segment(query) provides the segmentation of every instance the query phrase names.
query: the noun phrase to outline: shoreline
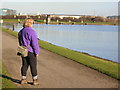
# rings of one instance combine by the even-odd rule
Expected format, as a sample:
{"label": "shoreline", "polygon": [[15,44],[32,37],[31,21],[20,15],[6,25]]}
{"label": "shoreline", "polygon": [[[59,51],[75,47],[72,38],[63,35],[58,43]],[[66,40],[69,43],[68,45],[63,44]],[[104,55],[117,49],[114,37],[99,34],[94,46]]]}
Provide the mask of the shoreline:
{"label": "shoreline", "polygon": [[[47,25],[110,25],[119,26],[120,24],[96,24],[90,23],[84,24],[86,23],[80,24],[64,24],[54,23],[50,23]],[[44,24],[46,23],[42,23],[37,22],[37,23],[34,24]]]}
{"label": "shoreline", "polygon": [[[102,58],[98,56],[95,56],[85,52],[76,51],[68,48],[65,48],[74,52],[80,53],[86,55],[96,58],[107,61],[114,63],[120,64],[120,63],[116,61],[116,62],[108,59]],[[38,40],[43,41],[55,46],[58,46],[56,45],[55,45],[46,41],[42,40],[40,40],[38,37]],[[66,47],[59,46],[58,47],[64,48]]]}

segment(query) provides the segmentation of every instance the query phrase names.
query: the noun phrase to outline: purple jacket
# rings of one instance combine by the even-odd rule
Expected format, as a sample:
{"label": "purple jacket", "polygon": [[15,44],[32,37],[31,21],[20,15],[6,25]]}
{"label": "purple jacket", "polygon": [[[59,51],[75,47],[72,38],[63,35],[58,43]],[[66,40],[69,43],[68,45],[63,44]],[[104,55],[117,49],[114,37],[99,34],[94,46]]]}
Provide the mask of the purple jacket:
{"label": "purple jacket", "polygon": [[26,27],[21,30],[20,31],[18,34],[19,45],[22,45],[28,47],[29,44],[30,46],[29,48],[28,51],[33,53],[38,54],[40,53],[40,49],[38,43],[37,35],[35,31],[30,27]]}

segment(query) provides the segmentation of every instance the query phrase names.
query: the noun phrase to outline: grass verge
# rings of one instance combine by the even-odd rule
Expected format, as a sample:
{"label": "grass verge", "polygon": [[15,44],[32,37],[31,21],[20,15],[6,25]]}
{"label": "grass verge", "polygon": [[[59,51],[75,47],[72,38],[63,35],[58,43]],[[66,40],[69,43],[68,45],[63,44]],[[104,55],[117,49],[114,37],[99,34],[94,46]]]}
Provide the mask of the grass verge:
{"label": "grass verge", "polygon": [[[47,42],[39,40],[38,42],[39,42],[40,47],[48,50],[55,53],[70,59],[82,64],[86,66],[96,70],[100,72],[110,76],[117,79],[120,79],[120,76],[118,72],[119,66],[118,68],[119,64],[117,63],[105,60],[98,58],[82,53],[67,49],[68,48],[65,48],[53,45]],[[2,30],[16,37],[17,37],[17,32],[16,32],[9,30],[8,30],[4,28],[2,28]]]}
{"label": "grass verge", "polygon": [[0,78],[2,78],[2,87],[0,88],[16,88],[16,87],[11,80],[10,80],[5,77],[9,77],[9,75],[3,64],[0,63],[0,67],[2,67],[1,71],[2,70],[0,73]]}
{"label": "grass verge", "polygon": [[[12,22],[14,23],[19,22],[21,22],[25,19],[3,19],[4,22],[10,22],[11,23]],[[18,21],[18,20],[19,20],[20,21]]]}

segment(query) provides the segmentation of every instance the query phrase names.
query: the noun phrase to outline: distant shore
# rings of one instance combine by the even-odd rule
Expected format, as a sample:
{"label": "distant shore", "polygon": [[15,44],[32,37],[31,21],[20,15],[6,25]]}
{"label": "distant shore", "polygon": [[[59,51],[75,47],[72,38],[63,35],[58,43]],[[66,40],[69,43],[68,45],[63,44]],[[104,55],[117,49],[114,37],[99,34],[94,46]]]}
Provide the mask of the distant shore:
{"label": "distant shore", "polygon": [[[106,22],[82,22],[84,23],[78,22],[64,22],[60,21],[62,22],[58,21],[60,22],[54,21],[52,21],[48,24],[55,24],[59,25],[57,24],[64,25],[120,25],[120,23],[116,23]],[[19,19],[21,20],[15,19],[3,19],[3,22],[7,23],[11,22],[16,23],[22,23],[24,19]],[[33,23],[40,24],[45,24],[47,23],[43,21],[45,20],[35,20],[35,22]]]}

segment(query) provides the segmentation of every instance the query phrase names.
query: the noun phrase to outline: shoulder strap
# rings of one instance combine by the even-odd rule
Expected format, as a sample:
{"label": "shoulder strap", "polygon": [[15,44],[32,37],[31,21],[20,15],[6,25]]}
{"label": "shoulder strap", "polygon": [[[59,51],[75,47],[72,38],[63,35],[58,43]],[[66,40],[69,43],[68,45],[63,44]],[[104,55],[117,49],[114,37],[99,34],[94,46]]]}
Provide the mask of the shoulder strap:
{"label": "shoulder strap", "polygon": [[29,48],[31,46],[29,45],[26,47]]}
{"label": "shoulder strap", "polygon": [[19,38],[20,45],[23,45],[22,40],[22,30],[19,35],[20,35]]}

